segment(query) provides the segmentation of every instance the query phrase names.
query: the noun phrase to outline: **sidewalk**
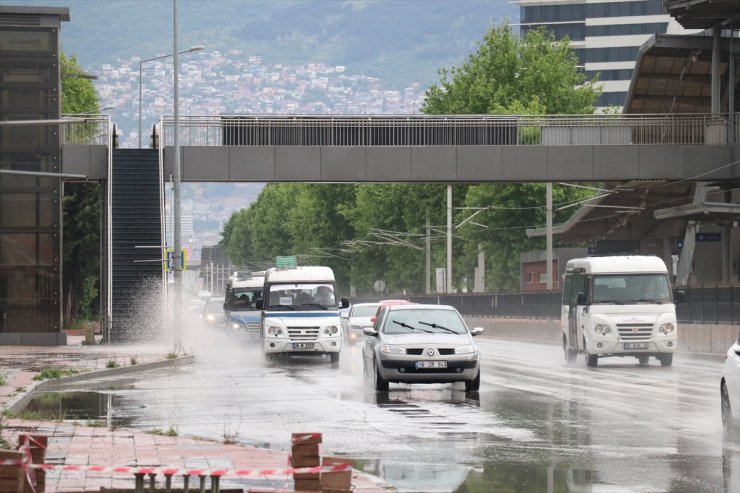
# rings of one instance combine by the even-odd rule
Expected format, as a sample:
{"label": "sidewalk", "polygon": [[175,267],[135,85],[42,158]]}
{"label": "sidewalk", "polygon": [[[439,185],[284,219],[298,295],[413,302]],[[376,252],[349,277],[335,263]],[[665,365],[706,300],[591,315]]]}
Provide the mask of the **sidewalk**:
{"label": "sidewalk", "polygon": [[[48,421],[31,421],[2,417],[2,437],[13,444],[17,443],[17,433],[36,433],[50,436],[45,463],[59,465],[156,467],[222,469],[265,469],[282,470],[288,467],[288,452],[236,445],[226,445],[219,442],[185,437],[171,437],[124,429],[110,430],[104,427],[83,426],[76,423]],[[108,369],[111,360],[128,370],[133,356],[138,364],[166,360],[168,348],[155,346],[83,346],[81,337],[71,336],[67,346],[55,347],[0,346],[0,374],[5,377],[6,383],[0,387],[0,408],[4,408],[36,383],[33,379],[43,368],[57,368],[70,369],[83,373]],[[134,489],[134,477],[130,474],[119,475],[115,473],[53,470],[46,473],[46,493],[58,493],[69,491],[99,491],[100,487]],[[293,491],[293,479],[286,474],[268,477],[223,478],[220,483],[221,489],[236,488],[244,489],[257,487],[274,488],[280,491]],[[387,491],[366,475],[353,470],[353,490],[365,493],[380,493]],[[198,477],[190,479],[191,491],[198,491]],[[182,488],[182,478],[174,476],[172,486]],[[160,475],[157,479],[159,486],[164,486],[164,478]],[[290,435],[286,433],[286,447],[290,442]],[[210,479],[206,484],[210,489]]]}

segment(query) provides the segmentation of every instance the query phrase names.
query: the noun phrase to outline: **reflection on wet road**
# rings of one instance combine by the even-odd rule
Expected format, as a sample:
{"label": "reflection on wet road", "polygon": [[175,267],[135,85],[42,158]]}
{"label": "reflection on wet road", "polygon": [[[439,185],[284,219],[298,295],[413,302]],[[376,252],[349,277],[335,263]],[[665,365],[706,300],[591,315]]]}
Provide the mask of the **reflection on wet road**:
{"label": "reflection on wet road", "polygon": [[[740,432],[729,436],[722,433],[719,412],[719,379],[722,363],[676,356],[673,367],[663,369],[657,361],[641,368],[634,359],[603,359],[597,369],[587,369],[581,355],[576,365],[568,366],[557,346],[479,339],[483,357],[481,392],[466,395],[463,385],[391,385],[391,391],[377,393],[363,387],[361,346],[345,348],[338,366],[324,360],[304,358],[266,364],[253,341],[238,334],[225,334],[212,330],[193,344],[199,363],[188,368],[144,373],[133,383],[128,376],[124,385],[110,380],[75,385],[74,390],[98,390],[110,400],[94,394],[73,401],[88,400],[94,409],[83,419],[108,418],[117,423],[144,430],[176,428],[179,433],[220,439],[235,432],[242,443],[288,450],[289,432],[321,431],[324,435],[324,452],[352,457],[358,468],[382,477],[401,491],[631,492],[740,492]],[[46,397],[48,406],[63,414],[63,404]]]}

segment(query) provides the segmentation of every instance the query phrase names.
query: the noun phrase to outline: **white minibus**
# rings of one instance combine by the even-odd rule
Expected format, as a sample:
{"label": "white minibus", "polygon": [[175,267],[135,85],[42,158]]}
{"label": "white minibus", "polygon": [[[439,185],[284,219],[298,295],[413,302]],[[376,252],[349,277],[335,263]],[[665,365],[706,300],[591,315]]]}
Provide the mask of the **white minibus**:
{"label": "white minibus", "polygon": [[335,280],[333,272],[329,267],[319,266],[299,266],[290,268],[271,268],[266,271],[263,291],[261,343],[263,352],[268,359],[278,354],[305,355],[328,355],[331,362],[338,362],[342,344],[342,334],[339,307],[345,308],[349,306],[348,300],[344,297],[339,306],[335,296]]}
{"label": "white minibus", "polygon": [[[566,359],[572,363],[576,358],[579,351],[585,354],[587,367],[597,367],[599,358],[616,356],[637,358],[641,365],[647,364],[650,356],[656,357],[663,366],[671,366],[674,352],[677,348],[677,327],[675,307],[668,272],[662,259],[654,256],[606,256],[573,259],[567,262],[561,312],[562,341]],[[680,301],[682,293],[676,294]]]}

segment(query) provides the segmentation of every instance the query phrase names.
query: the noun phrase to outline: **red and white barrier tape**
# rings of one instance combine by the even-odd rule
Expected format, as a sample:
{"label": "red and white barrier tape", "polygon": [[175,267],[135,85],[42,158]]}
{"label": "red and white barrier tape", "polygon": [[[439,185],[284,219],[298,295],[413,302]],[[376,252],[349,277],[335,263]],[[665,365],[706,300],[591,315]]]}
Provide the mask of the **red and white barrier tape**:
{"label": "red and white barrier tape", "polygon": [[323,466],[299,468],[273,469],[198,469],[176,468],[127,467],[80,465],[30,464],[30,455],[20,460],[0,460],[0,465],[19,465],[29,470],[60,471],[78,471],[121,474],[140,474],[196,476],[215,476],[233,478],[285,476],[296,474],[341,472],[351,469],[351,464],[342,464],[330,466]]}
{"label": "red and white barrier tape", "polygon": [[300,444],[300,442],[305,442],[318,439],[320,441],[322,437],[322,433],[297,433],[292,435],[292,440],[293,444]]}

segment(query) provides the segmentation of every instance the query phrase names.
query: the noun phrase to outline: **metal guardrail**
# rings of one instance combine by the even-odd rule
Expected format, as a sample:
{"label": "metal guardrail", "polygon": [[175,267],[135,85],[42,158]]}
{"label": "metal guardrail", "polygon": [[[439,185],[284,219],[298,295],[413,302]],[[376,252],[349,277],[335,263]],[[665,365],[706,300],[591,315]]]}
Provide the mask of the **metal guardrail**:
{"label": "metal guardrail", "polygon": [[109,139],[111,131],[111,123],[109,115],[88,114],[74,114],[72,115],[62,115],[66,118],[70,118],[70,123],[61,123],[62,143],[65,144],[102,145],[109,146]]}
{"label": "metal guardrail", "polygon": [[[429,146],[437,145],[506,146],[621,145],[689,145],[735,143],[739,141],[737,131],[740,127],[740,115],[682,114],[656,114],[652,115],[552,115],[538,116],[458,115],[441,116],[435,115],[295,116],[253,115],[191,116],[179,117],[180,145],[191,146]],[[163,145],[174,145],[174,119],[170,116],[162,116],[158,132],[164,136]]]}
{"label": "metal guardrail", "polygon": [[[558,319],[561,315],[561,303],[562,293],[556,292],[537,293],[472,294],[456,295],[418,296],[407,297],[411,301],[419,303],[444,304],[454,306],[462,315],[477,316],[488,316],[522,318],[543,318]],[[684,288],[685,302],[676,304],[677,318],[679,323],[740,325],[740,286],[704,286],[706,287]]]}

